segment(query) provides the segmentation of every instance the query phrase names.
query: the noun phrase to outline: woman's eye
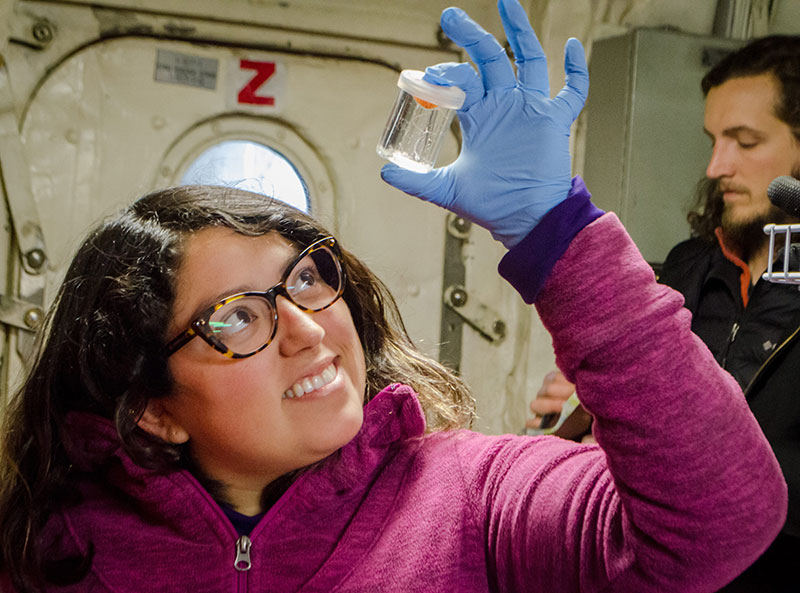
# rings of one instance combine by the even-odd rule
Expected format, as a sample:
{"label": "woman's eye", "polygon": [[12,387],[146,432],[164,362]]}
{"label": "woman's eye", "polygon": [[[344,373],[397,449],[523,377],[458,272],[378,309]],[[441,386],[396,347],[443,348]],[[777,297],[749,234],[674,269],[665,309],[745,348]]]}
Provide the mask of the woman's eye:
{"label": "woman's eye", "polygon": [[245,329],[258,319],[258,315],[250,309],[242,308],[237,308],[224,316],[222,319],[210,322],[211,327],[213,332],[218,334],[229,335],[237,333]]}
{"label": "woman's eye", "polygon": [[319,282],[319,275],[315,267],[309,266],[296,271],[294,278],[290,286],[287,287],[292,294],[297,294],[316,286]]}
{"label": "woman's eye", "polygon": [[299,277],[300,281],[300,285],[303,287],[307,287],[315,285],[318,281],[318,276],[317,272],[315,268],[307,268],[302,271]]}

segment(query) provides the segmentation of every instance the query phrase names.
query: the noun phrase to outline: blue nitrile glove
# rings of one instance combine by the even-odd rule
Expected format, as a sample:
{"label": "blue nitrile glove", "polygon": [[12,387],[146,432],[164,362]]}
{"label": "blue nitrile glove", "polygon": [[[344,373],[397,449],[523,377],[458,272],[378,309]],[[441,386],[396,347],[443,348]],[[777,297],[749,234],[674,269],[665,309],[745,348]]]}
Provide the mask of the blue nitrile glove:
{"label": "blue nitrile glove", "polygon": [[424,79],[433,83],[458,86],[466,92],[466,100],[458,113],[463,135],[462,149],[457,160],[450,165],[425,173],[412,172],[391,163],[384,165],[380,174],[385,181],[405,192],[436,204],[487,229],[508,248],[515,246],[533,229],[547,212],[566,198],[571,186],[571,161],[569,151],[570,126],[582,109],[588,92],[588,73],[583,49],[578,39],[569,39],[565,49],[566,84],[554,99],[550,97],[546,57],[521,5],[515,0],[500,0],[498,4],[505,32],[516,58],[517,77],[504,50],[498,42],[459,8],[447,8],[442,12],[441,25],[445,33],[468,53],[479,69],[480,77],[469,64],[446,63],[427,68]]}

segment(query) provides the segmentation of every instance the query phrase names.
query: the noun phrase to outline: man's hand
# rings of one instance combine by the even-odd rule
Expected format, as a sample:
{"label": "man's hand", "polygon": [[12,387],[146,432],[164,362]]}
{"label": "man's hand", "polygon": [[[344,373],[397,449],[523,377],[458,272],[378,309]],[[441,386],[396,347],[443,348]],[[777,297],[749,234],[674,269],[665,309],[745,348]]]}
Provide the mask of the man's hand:
{"label": "man's hand", "polygon": [[[532,429],[543,429],[552,426],[557,420],[565,403],[575,391],[575,386],[567,380],[560,371],[555,370],[547,373],[537,394],[535,399],[530,402],[530,409],[534,416],[526,421],[526,427]],[[543,424],[544,416],[547,421]]]}

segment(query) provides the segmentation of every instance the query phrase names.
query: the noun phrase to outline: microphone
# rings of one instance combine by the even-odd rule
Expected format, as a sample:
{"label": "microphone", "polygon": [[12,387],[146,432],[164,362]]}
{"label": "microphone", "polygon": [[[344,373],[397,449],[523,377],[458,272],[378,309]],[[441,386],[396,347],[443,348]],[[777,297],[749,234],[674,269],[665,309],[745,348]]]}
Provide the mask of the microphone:
{"label": "microphone", "polygon": [[794,217],[800,218],[800,181],[791,176],[786,175],[775,178],[769,185],[767,191],[767,195],[772,204]]}

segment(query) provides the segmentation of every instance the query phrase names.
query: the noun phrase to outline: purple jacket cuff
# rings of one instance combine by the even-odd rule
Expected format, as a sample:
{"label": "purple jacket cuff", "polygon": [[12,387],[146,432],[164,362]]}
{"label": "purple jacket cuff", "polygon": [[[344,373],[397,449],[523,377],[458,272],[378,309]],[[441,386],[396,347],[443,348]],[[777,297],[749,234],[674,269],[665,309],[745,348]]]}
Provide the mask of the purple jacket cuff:
{"label": "purple jacket cuff", "polygon": [[501,260],[498,267],[500,275],[510,283],[520,294],[525,302],[529,304],[533,303],[546,281],[553,267],[566,250],[573,238],[586,226],[605,213],[590,202],[591,196],[582,179],[577,175],[572,181],[572,186],[566,200],[551,209],[526,237],[509,251]]}

